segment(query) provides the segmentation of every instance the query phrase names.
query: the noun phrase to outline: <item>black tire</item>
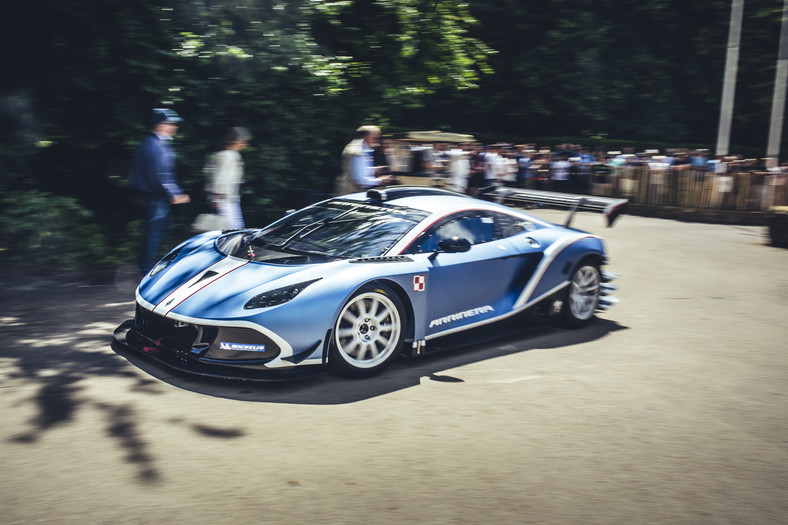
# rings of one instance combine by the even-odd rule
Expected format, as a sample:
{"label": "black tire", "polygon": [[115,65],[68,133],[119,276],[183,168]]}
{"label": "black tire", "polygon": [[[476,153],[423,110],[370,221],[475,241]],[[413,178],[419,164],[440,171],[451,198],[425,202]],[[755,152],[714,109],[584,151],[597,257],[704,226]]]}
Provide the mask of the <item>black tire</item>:
{"label": "black tire", "polygon": [[602,280],[598,264],[587,258],[579,264],[572,273],[562,309],[562,323],[568,327],[577,328],[585,326],[594,318],[600,295]]}
{"label": "black tire", "polygon": [[388,286],[372,283],[359,288],[345,304],[337,317],[332,334],[328,363],[331,370],[341,375],[352,377],[367,377],[378,373],[391,364],[399,354],[406,331],[406,322],[405,309],[401,300]]}

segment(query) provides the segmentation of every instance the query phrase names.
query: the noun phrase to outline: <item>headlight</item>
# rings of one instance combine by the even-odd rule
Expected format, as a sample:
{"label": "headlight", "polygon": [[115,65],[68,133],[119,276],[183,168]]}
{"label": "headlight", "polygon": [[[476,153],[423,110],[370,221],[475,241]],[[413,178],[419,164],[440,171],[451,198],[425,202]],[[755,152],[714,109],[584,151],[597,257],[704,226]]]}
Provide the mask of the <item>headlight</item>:
{"label": "headlight", "polygon": [[262,293],[252,298],[244,305],[244,309],[251,309],[271,307],[288,302],[294,298],[309,285],[319,280],[320,278],[303,282],[272,290]]}
{"label": "headlight", "polygon": [[178,256],[182,249],[182,247],[171,252],[159,261],[150,272],[151,277],[155,275],[164,269]]}

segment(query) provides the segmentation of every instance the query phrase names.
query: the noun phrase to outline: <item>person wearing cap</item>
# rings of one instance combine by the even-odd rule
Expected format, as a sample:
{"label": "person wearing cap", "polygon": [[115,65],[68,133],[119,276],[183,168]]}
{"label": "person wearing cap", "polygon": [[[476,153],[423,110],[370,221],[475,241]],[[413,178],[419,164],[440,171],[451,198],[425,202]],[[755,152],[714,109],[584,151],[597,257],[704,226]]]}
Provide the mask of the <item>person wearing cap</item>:
{"label": "person wearing cap", "polygon": [[175,172],[175,154],[169,143],[177,131],[179,124],[182,120],[175,111],[167,108],[157,108],[152,111],[151,120],[151,132],[144,137],[135,154],[131,170],[132,185],[142,209],[142,215],[145,222],[145,232],[140,269],[143,274],[148,273],[158,259],[158,250],[169,225],[170,206],[174,204],[184,204],[190,202],[190,198],[178,185]]}

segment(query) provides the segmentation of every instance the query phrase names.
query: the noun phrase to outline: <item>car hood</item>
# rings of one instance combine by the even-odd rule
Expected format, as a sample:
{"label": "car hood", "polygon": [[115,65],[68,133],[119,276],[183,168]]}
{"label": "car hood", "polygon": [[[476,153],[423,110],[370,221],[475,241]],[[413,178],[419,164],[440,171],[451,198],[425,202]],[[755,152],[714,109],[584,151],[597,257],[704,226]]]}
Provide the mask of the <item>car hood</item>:
{"label": "car hood", "polygon": [[167,316],[174,313],[184,316],[199,318],[239,318],[249,314],[242,308],[250,298],[262,292],[297,283],[318,278],[325,273],[319,268],[333,263],[290,266],[252,262],[222,254],[213,247],[213,243],[209,242],[188,251],[184,249],[172,263],[159,273],[142,281],[137,291],[138,301],[159,315]]}

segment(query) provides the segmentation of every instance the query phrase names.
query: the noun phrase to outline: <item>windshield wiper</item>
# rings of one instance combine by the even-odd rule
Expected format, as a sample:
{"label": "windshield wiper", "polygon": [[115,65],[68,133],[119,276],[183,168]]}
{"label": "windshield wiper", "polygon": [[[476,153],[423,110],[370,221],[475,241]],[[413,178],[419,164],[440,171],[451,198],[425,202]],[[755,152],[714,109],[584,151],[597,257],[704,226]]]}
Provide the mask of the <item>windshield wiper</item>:
{"label": "windshield wiper", "polygon": [[328,258],[329,257],[334,257],[334,255],[330,253],[313,250],[306,250],[295,248],[288,248],[289,252],[297,255],[302,255],[320,257]]}
{"label": "windshield wiper", "polygon": [[294,242],[303,239],[326,226],[330,224],[346,222],[351,222],[366,219],[361,217],[343,220],[341,219],[355,210],[348,210],[336,216],[322,219],[306,225],[292,235],[279,245],[274,244],[272,245],[278,249],[284,249]]}

